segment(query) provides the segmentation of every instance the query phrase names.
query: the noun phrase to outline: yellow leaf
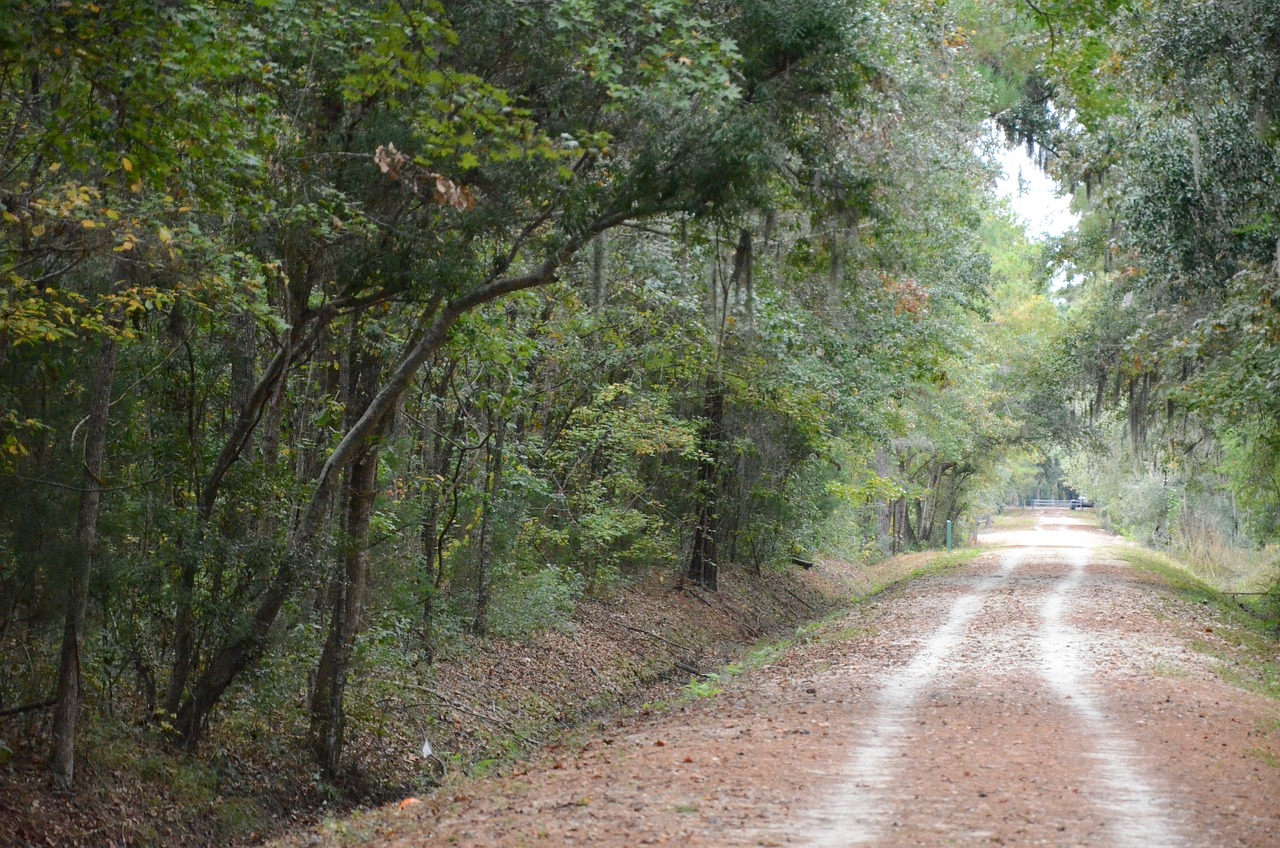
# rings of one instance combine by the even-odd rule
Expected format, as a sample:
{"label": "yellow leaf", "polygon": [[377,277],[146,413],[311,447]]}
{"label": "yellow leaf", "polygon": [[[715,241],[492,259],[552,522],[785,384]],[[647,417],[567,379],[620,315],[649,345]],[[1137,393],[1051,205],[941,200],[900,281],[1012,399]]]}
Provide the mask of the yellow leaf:
{"label": "yellow leaf", "polygon": [[17,216],[11,212],[5,211],[3,214],[3,218],[10,223],[17,224],[20,222]]}
{"label": "yellow leaf", "polygon": [[119,212],[107,208],[104,212],[105,216],[112,221],[119,220],[120,216]]}
{"label": "yellow leaf", "polygon": [[122,157],[122,165],[125,171],[131,173],[133,170],[133,164],[131,160],[127,157]]}
{"label": "yellow leaf", "polygon": [[61,163],[57,162],[49,164],[48,171],[51,173],[57,172],[61,167]]}
{"label": "yellow leaf", "polygon": [[31,228],[31,234],[36,237],[43,236],[46,230],[45,225],[36,225]]}
{"label": "yellow leaf", "polygon": [[142,189],[143,185],[141,180],[139,180],[134,183],[130,185],[130,191],[134,193],[140,193]]}
{"label": "yellow leaf", "polygon": [[161,226],[158,232],[158,236],[163,243],[168,244],[172,242],[173,238],[172,232],[166,227]]}
{"label": "yellow leaf", "polygon": [[92,220],[86,219],[81,222],[82,228],[87,229],[93,229],[98,225]]}

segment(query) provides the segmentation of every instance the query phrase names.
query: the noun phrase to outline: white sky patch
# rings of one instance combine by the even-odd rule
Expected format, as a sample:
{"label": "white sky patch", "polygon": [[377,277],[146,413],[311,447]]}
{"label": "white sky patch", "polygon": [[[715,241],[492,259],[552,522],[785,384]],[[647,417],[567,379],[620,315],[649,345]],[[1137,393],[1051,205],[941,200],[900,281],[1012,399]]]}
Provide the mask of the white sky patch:
{"label": "white sky patch", "polygon": [[1024,221],[1029,238],[1036,240],[1061,236],[1078,223],[1079,215],[1070,210],[1070,196],[1060,196],[1057,184],[1040,170],[1028,156],[1023,145],[1001,150],[997,159],[1003,171],[996,185],[997,196],[1009,198],[1016,215]]}

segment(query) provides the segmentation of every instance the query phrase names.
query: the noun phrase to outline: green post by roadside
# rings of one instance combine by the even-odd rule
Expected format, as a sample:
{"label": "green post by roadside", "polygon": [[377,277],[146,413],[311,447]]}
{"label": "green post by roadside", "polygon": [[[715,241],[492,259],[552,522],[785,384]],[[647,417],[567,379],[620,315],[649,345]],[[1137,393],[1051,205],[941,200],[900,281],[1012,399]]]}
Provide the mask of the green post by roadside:
{"label": "green post by roadside", "polygon": [[948,519],[946,522],[946,548],[949,553],[952,549],[952,520]]}

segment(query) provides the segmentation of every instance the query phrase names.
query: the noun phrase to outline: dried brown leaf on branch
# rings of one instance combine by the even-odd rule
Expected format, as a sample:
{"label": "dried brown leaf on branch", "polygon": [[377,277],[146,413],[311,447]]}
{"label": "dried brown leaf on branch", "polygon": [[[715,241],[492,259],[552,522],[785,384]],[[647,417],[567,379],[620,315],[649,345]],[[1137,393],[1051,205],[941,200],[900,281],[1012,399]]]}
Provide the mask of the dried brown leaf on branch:
{"label": "dried brown leaf on branch", "polygon": [[374,160],[382,173],[386,174],[393,180],[398,180],[400,169],[409,161],[407,156],[398,150],[392,142],[385,145],[380,145],[375,149]]}
{"label": "dried brown leaf on branch", "polygon": [[463,211],[470,211],[475,205],[474,196],[469,188],[454,182],[441,174],[433,173],[426,173],[419,180],[419,185],[433,192],[435,201],[439,204]]}
{"label": "dried brown leaf on branch", "polygon": [[[413,193],[429,193],[436,204],[463,211],[470,211],[475,205],[475,199],[471,190],[439,173],[420,171],[411,177],[411,186]],[[381,172],[394,181],[400,181],[403,169],[412,164],[410,158],[395,147],[394,143],[377,146],[374,155],[374,160]]]}

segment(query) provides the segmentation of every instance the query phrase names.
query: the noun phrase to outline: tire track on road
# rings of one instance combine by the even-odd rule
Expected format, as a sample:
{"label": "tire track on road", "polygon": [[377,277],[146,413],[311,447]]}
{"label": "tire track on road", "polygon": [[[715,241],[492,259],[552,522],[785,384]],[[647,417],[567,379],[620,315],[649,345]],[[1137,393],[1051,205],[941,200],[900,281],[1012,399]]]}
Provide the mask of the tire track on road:
{"label": "tire track on road", "polygon": [[[1083,655],[1093,637],[1067,623],[1075,597],[1086,580],[1086,569],[1094,551],[1078,545],[1018,547],[1001,552],[999,572],[976,580],[972,590],[952,602],[945,619],[907,663],[883,677],[869,727],[842,773],[842,786],[810,819],[813,848],[840,848],[892,840],[886,826],[904,814],[899,760],[915,748],[910,731],[923,722],[920,712],[922,695],[945,678],[953,679],[965,661],[947,662],[967,642],[977,622],[1006,613],[996,606],[1009,602],[992,594],[1024,561],[1049,557],[1066,575],[1054,575],[1053,587],[1031,603],[1025,635],[1034,650],[1012,644],[1004,655],[1005,673],[1024,671],[1032,676],[1035,698],[1052,694],[1066,710],[1066,721],[1077,726],[1075,751],[1042,750],[1043,778],[1051,777],[1053,758],[1067,754],[1084,778],[1079,797],[1097,810],[1103,830],[1114,844],[1128,848],[1178,848],[1187,844],[1173,818],[1173,807],[1144,770],[1140,748],[1115,727],[1091,689],[1091,674]],[[1037,533],[1044,541],[1066,542],[1063,532]]]}
{"label": "tire track on road", "polygon": [[1171,824],[1172,806],[1155,788],[1143,772],[1141,755],[1136,744],[1116,730],[1090,691],[1087,681],[1088,674],[1078,646],[1089,641],[1088,636],[1063,620],[1070,609],[1070,595],[1078,590],[1084,581],[1086,568],[1093,552],[1087,547],[1065,554],[1072,570],[1046,597],[1042,606],[1042,624],[1038,638],[1042,675],[1051,687],[1063,697],[1096,739],[1095,750],[1087,755],[1095,761],[1093,771],[1104,794],[1094,800],[1110,814],[1112,831],[1118,845],[1140,848],[1175,848],[1187,844]]}
{"label": "tire track on road", "polygon": [[820,834],[813,848],[830,848],[862,844],[873,841],[890,812],[888,792],[894,776],[891,761],[901,752],[906,740],[908,725],[922,692],[935,680],[945,658],[961,644],[970,621],[978,615],[991,592],[1014,570],[1025,555],[1025,550],[1015,549],[1001,553],[1001,571],[978,581],[974,591],[961,596],[953,602],[945,622],[926,641],[921,649],[910,662],[883,681],[870,731],[874,738],[859,746],[847,771],[845,787],[835,802],[812,817]]}

